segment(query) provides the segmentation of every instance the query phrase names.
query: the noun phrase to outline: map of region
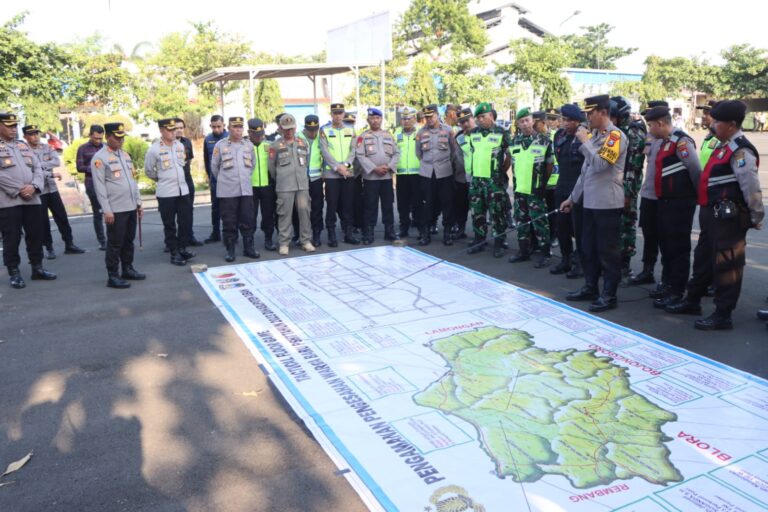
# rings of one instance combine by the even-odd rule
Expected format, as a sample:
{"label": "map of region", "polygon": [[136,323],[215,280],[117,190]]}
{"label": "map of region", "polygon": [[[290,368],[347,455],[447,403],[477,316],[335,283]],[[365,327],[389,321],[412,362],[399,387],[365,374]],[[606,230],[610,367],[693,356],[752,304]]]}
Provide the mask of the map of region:
{"label": "map of region", "polygon": [[681,473],[670,460],[670,452],[666,444],[673,441],[660,430],[665,423],[677,421],[677,415],[659,407],[631,389],[626,369],[612,363],[611,358],[596,356],[594,350],[544,350],[535,346],[529,334],[521,330],[485,327],[432,341],[431,348],[447,362],[449,370],[440,378],[414,397],[416,403],[464,419],[476,428],[482,448],[495,463],[497,476],[523,483],[535,482],[548,473],[565,476],[575,488],[584,489],[638,477],[658,486],[683,481]]}

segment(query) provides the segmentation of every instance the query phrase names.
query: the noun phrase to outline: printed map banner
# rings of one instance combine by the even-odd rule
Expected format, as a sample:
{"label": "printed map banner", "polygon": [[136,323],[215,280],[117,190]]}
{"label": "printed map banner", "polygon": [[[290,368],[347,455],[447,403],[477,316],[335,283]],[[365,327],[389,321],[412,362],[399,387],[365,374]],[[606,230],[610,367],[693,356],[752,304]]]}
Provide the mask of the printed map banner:
{"label": "printed map banner", "polygon": [[196,277],[292,406],[371,509],[438,512],[483,511],[713,511],[746,512],[768,509],[768,388],[765,381],[483,275],[407,248],[382,247],[214,268]]}

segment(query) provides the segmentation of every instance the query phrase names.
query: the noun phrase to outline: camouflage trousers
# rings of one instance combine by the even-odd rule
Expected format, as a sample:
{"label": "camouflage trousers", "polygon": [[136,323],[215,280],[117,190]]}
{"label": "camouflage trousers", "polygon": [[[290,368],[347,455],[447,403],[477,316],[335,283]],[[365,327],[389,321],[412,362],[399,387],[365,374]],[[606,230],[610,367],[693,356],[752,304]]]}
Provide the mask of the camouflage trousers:
{"label": "camouflage trousers", "polygon": [[539,245],[547,245],[551,242],[546,200],[533,195],[518,193],[514,193],[514,215],[515,223],[519,226],[517,230],[517,236],[518,240],[530,240],[532,231],[534,233]]}
{"label": "camouflage trousers", "polygon": [[620,230],[621,238],[621,251],[622,259],[627,261],[636,254],[636,241],[638,214],[638,204],[639,186],[632,182],[624,181],[624,188],[625,205],[622,213]]}
{"label": "camouflage trousers", "polygon": [[507,230],[506,216],[508,200],[508,195],[503,185],[495,182],[489,178],[480,178],[474,177],[470,185],[470,206],[472,214],[473,229],[476,235],[482,238],[486,238],[488,231],[486,212],[489,213],[492,226],[492,236],[496,237]]}

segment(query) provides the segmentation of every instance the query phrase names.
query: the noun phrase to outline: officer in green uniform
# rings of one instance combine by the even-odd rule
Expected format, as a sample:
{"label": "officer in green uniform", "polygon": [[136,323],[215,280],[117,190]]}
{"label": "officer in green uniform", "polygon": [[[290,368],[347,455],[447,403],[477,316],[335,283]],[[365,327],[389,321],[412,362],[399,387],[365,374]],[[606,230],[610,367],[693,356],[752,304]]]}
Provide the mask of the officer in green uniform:
{"label": "officer in green uniform", "polygon": [[268,166],[269,145],[265,140],[265,129],[263,121],[258,118],[253,118],[248,121],[248,138],[254,146],[255,156],[255,164],[251,179],[254,209],[254,227],[260,210],[261,214],[261,222],[260,226],[265,238],[264,248],[269,251],[277,250],[273,237],[275,229],[275,221],[276,201],[275,184],[269,175]]}
{"label": "officer in green uniform", "polygon": [[611,98],[611,121],[628,137],[628,146],[623,181],[625,201],[622,216],[621,236],[622,244],[622,275],[627,276],[631,275],[630,264],[631,259],[636,253],[636,228],[638,217],[638,207],[637,200],[643,179],[643,168],[645,160],[645,146],[647,131],[643,121],[630,121],[631,105],[623,96],[616,96]]}
{"label": "officer in green uniform", "polygon": [[319,127],[319,118],[315,115],[307,115],[304,120],[304,130],[297,136],[304,141],[309,149],[308,160],[309,195],[310,197],[310,220],[312,231],[312,243],[316,248],[322,244],[320,238],[323,226],[323,210],[324,198],[322,174],[322,155],[320,151],[318,135]]}
{"label": "officer in green uniform", "polygon": [[529,108],[523,108],[516,114],[516,123],[518,130],[509,147],[512,164],[514,183],[514,213],[515,223],[519,226],[517,232],[519,251],[508,260],[513,263],[529,260],[532,250],[532,233],[534,233],[541,247],[542,259],[536,263],[535,268],[543,268],[548,265],[550,255],[550,234],[545,195],[547,182],[554,166],[552,143],[548,135],[535,132],[533,128],[534,121]]}
{"label": "officer in green uniform", "polygon": [[509,132],[496,125],[490,103],[483,102],[477,105],[474,114],[478,126],[469,133],[469,140],[471,159],[470,205],[472,212],[473,229],[475,234],[473,242],[468,251],[470,253],[476,253],[484,249],[488,228],[486,213],[490,214],[494,244],[494,257],[503,256],[503,242],[506,237],[507,224],[505,216],[505,206],[508,199],[506,188],[507,179],[506,172],[509,157],[507,153],[510,143]]}
{"label": "officer in green uniform", "polygon": [[399,236],[403,238],[409,236],[409,230],[412,224],[420,230],[423,206],[420,195],[419,186],[419,173],[420,163],[416,151],[416,134],[415,121],[416,109],[405,106],[401,112],[401,126],[397,127],[394,133],[395,139],[399,148],[400,156],[397,167],[396,182],[396,195],[399,220]]}
{"label": "officer in green uniform", "polygon": [[454,208],[454,226],[451,234],[455,240],[466,238],[466,224],[470,207],[469,198],[469,182],[471,178],[471,166],[472,158],[469,140],[469,134],[476,126],[471,108],[462,108],[457,119],[460,130],[456,136],[456,141],[460,151],[457,151],[454,166],[455,185],[453,202]]}

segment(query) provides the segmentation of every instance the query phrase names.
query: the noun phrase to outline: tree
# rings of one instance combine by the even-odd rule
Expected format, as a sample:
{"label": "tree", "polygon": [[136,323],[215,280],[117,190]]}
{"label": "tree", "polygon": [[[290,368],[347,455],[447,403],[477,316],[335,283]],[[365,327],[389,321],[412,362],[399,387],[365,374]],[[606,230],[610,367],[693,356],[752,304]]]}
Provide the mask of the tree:
{"label": "tree", "polygon": [[728,96],[742,98],[757,96],[768,96],[768,50],[754,47],[746,44],[732,46],[722,51],[721,55],[725,61],[720,77],[723,83],[724,89],[723,93]]}
{"label": "tree", "polygon": [[413,61],[411,74],[405,88],[405,102],[414,105],[418,108],[433,103],[437,103],[438,97],[438,92],[435,83],[435,79],[432,72],[432,65],[428,59],[424,57],[419,57]]}
{"label": "tree", "polygon": [[474,104],[484,101],[488,101],[496,96],[498,92],[494,82],[493,76],[485,72],[485,63],[482,58],[474,57],[463,58],[454,56],[450,61],[444,64],[438,64],[436,70],[442,85],[439,91],[439,103],[467,103]]}
{"label": "tree", "polygon": [[396,39],[403,43],[406,49],[429,54],[434,62],[444,56],[449,46],[454,54],[470,53],[476,55],[482,54],[488,41],[482,21],[470,13],[468,6],[469,0],[412,0],[410,6],[403,14],[396,26]]}
{"label": "tree", "polygon": [[638,48],[626,48],[609,46],[607,36],[615,27],[605,23],[580,28],[586,32],[580,36],[575,34],[564,36],[563,40],[573,49],[573,56],[567,67],[594,69],[616,69],[615,62],[635,52]]}
{"label": "tree", "polygon": [[541,43],[526,39],[511,40],[510,49],[514,56],[514,62],[510,64],[497,66],[497,74],[504,84],[510,85],[515,81],[522,81],[530,83],[536,97],[540,99],[542,108],[551,108],[558,107],[570,100],[572,90],[569,82],[566,77],[562,75],[562,70],[572,58],[573,51],[569,44],[555,37],[546,36]]}
{"label": "tree", "polygon": [[278,82],[272,79],[259,80],[254,90],[254,111],[253,116],[261,119],[266,123],[270,122],[280,113],[284,111],[284,105]]}

